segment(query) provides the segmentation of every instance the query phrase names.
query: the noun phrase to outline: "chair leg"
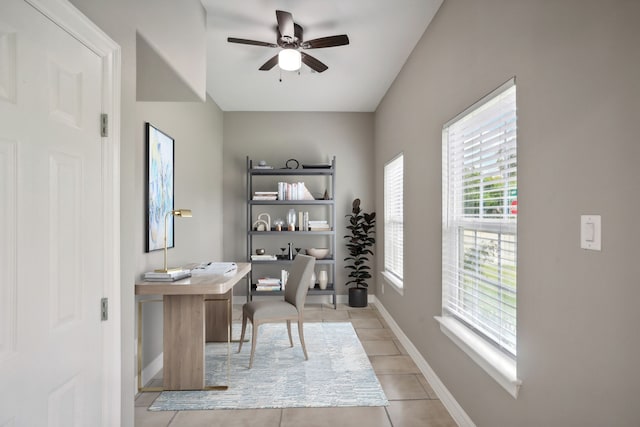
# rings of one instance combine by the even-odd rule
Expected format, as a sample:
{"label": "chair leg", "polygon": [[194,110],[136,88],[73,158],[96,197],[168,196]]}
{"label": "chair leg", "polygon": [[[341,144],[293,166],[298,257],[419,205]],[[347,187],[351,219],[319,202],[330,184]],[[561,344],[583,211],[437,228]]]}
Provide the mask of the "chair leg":
{"label": "chair leg", "polygon": [[258,324],[254,322],[252,322],[252,336],[251,351],[250,358],[249,369],[251,369],[253,363],[257,339]]}
{"label": "chair leg", "polygon": [[308,360],[308,356],[305,344],[303,330],[303,323],[302,319],[298,319],[298,328],[300,340],[303,351],[305,358],[305,360]]}
{"label": "chair leg", "polygon": [[238,349],[238,353],[240,353],[244,340],[247,322],[247,317],[243,312],[243,319],[242,324],[241,335]]}
{"label": "chair leg", "polygon": [[288,320],[286,321],[288,333],[290,343],[290,347],[293,347],[293,343],[291,329],[291,320]]}

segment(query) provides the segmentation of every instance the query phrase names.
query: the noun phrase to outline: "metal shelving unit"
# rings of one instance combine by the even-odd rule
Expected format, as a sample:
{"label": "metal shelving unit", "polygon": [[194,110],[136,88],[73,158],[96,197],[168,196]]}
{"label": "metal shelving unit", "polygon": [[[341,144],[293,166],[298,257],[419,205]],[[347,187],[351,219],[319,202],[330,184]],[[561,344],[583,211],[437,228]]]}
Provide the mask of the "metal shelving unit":
{"label": "metal shelving unit", "polygon": [[[316,259],[316,266],[327,269],[329,281],[326,289],[320,289],[318,284],[308,290],[308,295],[331,295],[333,304],[337,308],[335,284],[336,274],[336,229],[335,187],[336,165],[335,155],[332,159],[330,167],[324,168],[268,169],[254,168],[252,160],[247,156],[246,162],[247,172],[247,210],[246,214],[247,224],[247,261],[252,263],[252,269],[247,282],[247,294],[250,301],[255,296],[263,296],[267,295],[278,296],[284,295],[282,291],[256,291],[256,277],[261,277],[260,267],[273,266],[285,267],[291,264],[293,260],[285,259],[252,261],[251,256],[254,252],[254,239],[259,236],[268,239],[276,237],[299,238],[316,237],[329,242],[327,246],[330,250],[330,258]],[[253,229],[255,211],[253,207],[266,207],[278,209],[278,205],[288,209],[296,206],[305,207],[326,207],[328,211],[328,221],[332,230],[326,231],[306,231],[297,229],[293,231],[275,231],[274,227],[267,231],[257,231]],[[310,177],[325,177],[329,199],[303,200],[252,200],[254,189],[254,181],[260,177],[280,177],[286,180],[305,176]]]}

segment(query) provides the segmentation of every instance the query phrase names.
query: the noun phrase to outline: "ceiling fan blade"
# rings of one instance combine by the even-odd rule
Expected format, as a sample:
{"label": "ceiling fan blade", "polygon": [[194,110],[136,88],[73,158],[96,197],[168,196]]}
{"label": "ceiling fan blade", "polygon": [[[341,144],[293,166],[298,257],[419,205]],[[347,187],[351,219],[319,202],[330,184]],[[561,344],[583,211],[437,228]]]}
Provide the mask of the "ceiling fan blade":
{"label": "ceiling fan blade", "polygon": [[284,11],[276,10],[276,14],[278,26],[279,31],[282,37],[286,37],[293,41],[294,37],[294,23],[293,18],[291,13]]}
{"label": "ceiling fan blade", "polygon": [[277,47],[277,44],[259,41],[245,39],[229,37],[227,40],[228,42],[235,43],[250,45],[261,46],[266,47],[270,47],[274,48]]}
{"label": "ceiling fan blade", "polygon": [[338,35],[319,38],[303,42],[300,46],[305,49],[325,48],[330,47],[340,46],[349,44],[349,40],[348,35],[344,34],[342,35]]}
{"label": "ceiling fan blade", "polygon": [[294,24],[294,35],[298,42],[301,42],[303,39],[303,28],[299,25],[295,23]]}
{"label": "ceiling fan blade", "polygon": [[329,68],[323,63],[314,57],[303,52],[301,52],[301,61],[315,71],[319,73],[323,72]]}
{"label": "ceiling fan blade", "polygon": [[259,69],[259,70],[263,71],[267,71],[272,69],[278,62],[278,55],[275,55],[262,65]]}

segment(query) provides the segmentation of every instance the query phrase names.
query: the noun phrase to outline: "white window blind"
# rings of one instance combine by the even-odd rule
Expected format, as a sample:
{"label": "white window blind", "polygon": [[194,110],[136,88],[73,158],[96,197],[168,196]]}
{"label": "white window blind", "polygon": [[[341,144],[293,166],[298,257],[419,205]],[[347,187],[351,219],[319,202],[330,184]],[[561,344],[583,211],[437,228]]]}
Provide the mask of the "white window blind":
{"label": "white window blind", "polygon": [[516,352],[517,191],[516,120],[516,92],[515,81],[511,80],[450,121],[443,129],[443,263],[442,267],[443,287],[443,315],[456,318],[482,337],[514,357]]}
{"label": "white window blind", "polygon": [[384,265],[385,273],[391,277],[395,285],[402,287],[403,275],[403,187],[404,168],[403,154],[400,154],[385,165],[384,170]]}

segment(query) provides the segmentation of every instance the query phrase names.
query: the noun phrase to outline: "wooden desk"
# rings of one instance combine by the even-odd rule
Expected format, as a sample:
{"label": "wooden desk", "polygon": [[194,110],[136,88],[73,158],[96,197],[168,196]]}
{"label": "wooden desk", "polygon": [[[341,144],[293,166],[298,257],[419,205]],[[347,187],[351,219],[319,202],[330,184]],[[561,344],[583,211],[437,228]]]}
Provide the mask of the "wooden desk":
{"label": "wooden desk", "polygon": [[233,288],[251,269],[250,263],[237,263],[237,271],[233,276],[213,275],[200,275],[172,282],[154,282],[144,281],[135,284],[135,295],[163,295],[163,390],[201,390],[206,389],[204,377],[205,371],[205,343],[208,339],[229,341],[231,332],[231,303]]}

